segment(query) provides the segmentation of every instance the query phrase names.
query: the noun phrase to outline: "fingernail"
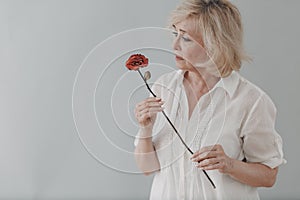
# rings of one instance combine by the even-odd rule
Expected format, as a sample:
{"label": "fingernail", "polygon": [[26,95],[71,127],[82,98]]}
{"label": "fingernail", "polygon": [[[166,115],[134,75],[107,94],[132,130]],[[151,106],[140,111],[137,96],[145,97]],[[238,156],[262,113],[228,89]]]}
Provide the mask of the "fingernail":
{"label": "fingernail", "polygon": [[156,100],[161,100],[161,98],[156,97]]}

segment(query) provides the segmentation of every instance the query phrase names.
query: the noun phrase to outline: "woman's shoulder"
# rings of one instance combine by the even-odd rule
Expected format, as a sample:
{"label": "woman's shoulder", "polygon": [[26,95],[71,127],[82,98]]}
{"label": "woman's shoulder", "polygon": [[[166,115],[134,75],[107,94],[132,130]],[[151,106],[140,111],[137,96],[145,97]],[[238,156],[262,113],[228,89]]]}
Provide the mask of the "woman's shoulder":
{"label": "woman's shoulder", "polygon": [[238,96],[242,97],[243,95],[243,99],[247,99],[247,101],[251,104],[257,103],[260,100],[266,101],[270,103],[271,104],[273,104],[273,102],[267,92],[260,87],[249,80],[243,76],[239,74],[240,83],[237,89],[239,94]]}

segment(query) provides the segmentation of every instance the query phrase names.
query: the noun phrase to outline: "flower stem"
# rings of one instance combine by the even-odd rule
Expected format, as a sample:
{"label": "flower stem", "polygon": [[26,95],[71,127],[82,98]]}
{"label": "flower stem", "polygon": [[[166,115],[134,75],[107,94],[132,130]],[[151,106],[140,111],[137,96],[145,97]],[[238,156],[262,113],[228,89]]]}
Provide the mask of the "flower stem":
{"label": "flower stem", "polygon": [[[189,152],[193,155],[194,153],[188,146],[184,141],[183,139],[171,121],[167,115],[164,111],[163,109],[162,113],[165,117],[175,132],[176,134],[179,138],[182,143]],[[155,97],[157,97],[156,95],[151,89],[148,84],[146,79],[144,77],[139,69],[137,69],[137,70],[144,82],[147,88],[151,94]],[[209,176],[205,170],[202,170],[203,172],[206,176],[212,185],[215,190],[216,187],[214,183]]]}

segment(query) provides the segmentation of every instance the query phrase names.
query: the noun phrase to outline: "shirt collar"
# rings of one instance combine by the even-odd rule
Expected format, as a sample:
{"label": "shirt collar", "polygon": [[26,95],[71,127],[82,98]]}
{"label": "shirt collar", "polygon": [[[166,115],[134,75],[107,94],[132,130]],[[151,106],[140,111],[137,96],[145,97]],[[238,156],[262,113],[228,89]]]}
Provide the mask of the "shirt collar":
{"label": "shirt collar", "polygon": [[[236,71],[232,71],[232,73],[228,76],[224,78],[221,78],[217,83],[210,91],[211,92],[212,92],[218,88],[223,88],[229,95],[231,99],[234,94],[236,89],[237,89],[239,82],[240,76],[238,72]],[[184,70],[180,70],[176,72],[180,75],[179,82],[181,83],[183,82],[184,76],[185,71]]]}
{"label": "shirt collar", "polygon": [[232,71],[232,73],[228,76],[224,78],[221,78],[211,91],[215,90],[217,88],[223,88],[229,95],[231,99],[233,96],[238,86],[240,77],[239,73],[236,71]]}

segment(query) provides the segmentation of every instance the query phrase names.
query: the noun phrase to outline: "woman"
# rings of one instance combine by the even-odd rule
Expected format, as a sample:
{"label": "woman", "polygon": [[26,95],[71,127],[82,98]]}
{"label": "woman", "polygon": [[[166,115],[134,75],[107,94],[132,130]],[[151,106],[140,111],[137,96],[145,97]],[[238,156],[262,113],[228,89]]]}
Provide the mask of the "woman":
{"label": "woman", "polygon": [[[274,185],[278,171],[278,167],[285,162],[282,151],[282,140],[274,128],[276,109],[270,98],[260,89],[239,75],[238,71],[241,66],[242,60],[247,60],[242,43],[243,33],[239,10],[227,0],[186,0],[174,11],[171,17],[171,23],[174,30],[174,37],[173,48],[176,55],[176,65],[180,70],[161,76],[152,87],[158,98],[148,98],[136,105],[135,114],[140,126],[140,130],[135,143],[135,155],[138,167],[147,175],[155,172],[150,199],[259,199],[256,187],[270,187]],[[186,142],[195,153],[191,156],[181,143],[171,127],[159,113],[163,110],[167,113]],[[216,185],[215,190],[201,170],[205,170]]]}

